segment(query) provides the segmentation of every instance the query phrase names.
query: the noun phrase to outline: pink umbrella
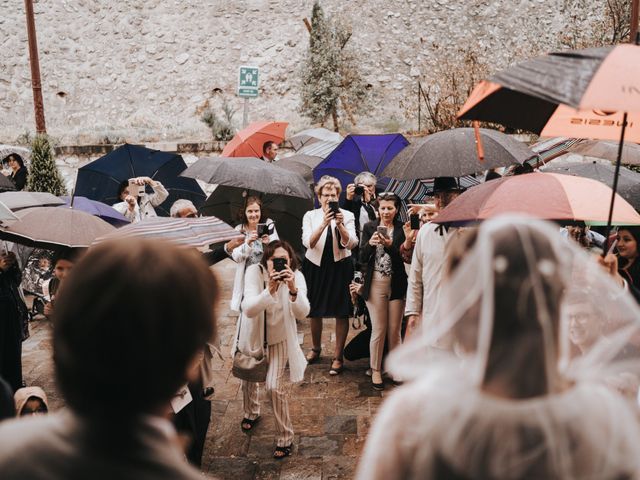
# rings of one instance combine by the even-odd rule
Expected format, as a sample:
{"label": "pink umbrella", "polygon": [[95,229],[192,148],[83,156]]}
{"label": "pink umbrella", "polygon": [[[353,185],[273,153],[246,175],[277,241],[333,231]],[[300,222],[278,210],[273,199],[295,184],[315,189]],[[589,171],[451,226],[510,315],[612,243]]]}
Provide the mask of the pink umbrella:
{"label": "pink umbrella", "polygon": [[225,147],[220,155],[223,157],[254,157],[261,158],[263,154],[263,144],[268,141],[273,141],[278,144],[284,140],[288,122],[276,122],[266,121],[264,122],[255,122],[250,124],[245,128],[239,131]]}
{"label": "pink umbrella", "polygon": [[[549,173],[532,173],[493,180],[472,188],[462,194],[443,210],[434,221],[441,224],[463,224],[483,220],[507,213],[519,213],[542,219],[564,221],[583,221],[590,224],[607,224],[612,190],[608,186],[595,180],[568,175]],[[629,203],[617,194],[613,216],[613,223],[619,225],[640,225],[640,216]]]}

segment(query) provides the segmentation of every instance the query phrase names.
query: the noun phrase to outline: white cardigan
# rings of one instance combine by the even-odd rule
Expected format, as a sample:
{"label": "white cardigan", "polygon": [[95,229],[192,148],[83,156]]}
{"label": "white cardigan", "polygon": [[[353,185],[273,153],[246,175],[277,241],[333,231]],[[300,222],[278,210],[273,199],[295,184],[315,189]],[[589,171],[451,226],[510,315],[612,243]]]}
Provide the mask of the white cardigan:
{"label": "white cardigan", "polygon": [[287,348],[291,382],[299,382],[303,380],[307,362],[298,341],[296,319],[304,319],[310,311],[310,306],[307,296],[307,289],[304,277],[300,271],[295,271],[295,281],[298,292],[295,301],[291,301],[287,285],[281,284],[273,297],[265,286],[268,282],[268,273],[261,265],[257,264],[247,268],[245,278],[244,297],[242,301],[242,313],[238,320],[234,341],[231,351],[233,356],[237,349],[248,355],[258,356],[263,347],[264,335],[264,312],[268,307],[278,304],[282,305],[282,310],[276,310],[276,315],[281,312],[280,319],[285,325]]}
{"label": "white cardigan", "polygon": [[[230,306],[231,311],[235,313],[239,312],[240,306],[242,299],[244,287],[244,281],[246,266],[246,261],[252,251],[253,246],[246,241],[243,244],[233,250],[231,254],[232,259],[237,263],[234,281],[233,291]],[[273,225],[273,232],[269,237],[269,241],[278,240],[279,237],[273,221],[271,219],[267,219],[265,223],[269,225]],[[244,225],[239,225],[234,228],[239,231],[241,231]],[[260,242],[261,240],[257,238],[256,242]]]}
{"label": "white cardigan", "polygon": [[[317,266],[320,266],[323,252],[326,240],[326,226],[314,247],[310,248],[310,238],[314,231],[318,230],[324,219],[324,212],[321,207],[310,211],[306,212],[303,218],[302,242],[306,249],[305,257]],[[339,234],[335,228],[335,220],[331,220],[330,226],[334,229],[333,242],[334,263],[351,256],[351,249],[358,245],[358,240],[355,229],[355,219],[353,213],[343,209],[339,209],[345,218],[343,222],[349,234],[349,241],[345,244],[343,244]],[[340,245],[345,248],[339,248],[338,241],[340,241]]]}

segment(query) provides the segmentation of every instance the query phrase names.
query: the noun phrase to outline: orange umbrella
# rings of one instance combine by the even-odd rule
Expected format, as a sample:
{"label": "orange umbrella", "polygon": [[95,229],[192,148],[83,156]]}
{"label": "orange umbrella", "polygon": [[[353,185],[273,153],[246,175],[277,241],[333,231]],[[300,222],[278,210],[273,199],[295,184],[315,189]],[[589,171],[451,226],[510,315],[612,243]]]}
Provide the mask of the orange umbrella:
{"label": "orange umbrella", "polygon": [[285,131],[288,125],[288,122],[279,122],[265,121],[251,123],[245,128],[236,133],[232,140],[228,142],[221,154],[222,157],[254,157],[261,158],[263,154],[263,144],[268,141],[273,141],[279,144],[285,139]]}

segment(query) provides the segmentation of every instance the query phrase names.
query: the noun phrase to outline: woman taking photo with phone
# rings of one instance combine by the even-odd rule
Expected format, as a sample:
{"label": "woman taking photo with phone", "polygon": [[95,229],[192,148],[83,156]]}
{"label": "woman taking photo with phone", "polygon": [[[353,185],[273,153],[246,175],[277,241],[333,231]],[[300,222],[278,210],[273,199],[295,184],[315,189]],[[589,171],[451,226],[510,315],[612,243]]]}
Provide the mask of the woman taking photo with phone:
{"label": "woman taking photo with phone", "polygon": [[384,192],[378,195],[378,219],[364,225],[360,247],[360,262],[365,268],[365,280],[361,295],[366,302],[370,314],[372,329],[370,344],[370,362],[373,389],[381,390],[385,387],[382,378],[382,357],[386,338],[388,341],[388,350],[391,351],[401,343],[401,328],[407,285],[407,276],[400,251],[400,247],[405,240],[404,224],[398,219],[400,198],[392,192]]}
{"label": "woman taking photo with phone", "polygon": [[[136,223],[148,217],[156,217],[155,208],[164,202],[170,194],[161,183],[148,177],[136,177],[121,182],[118,191],[118,198],[122,201],[111,206],[116,210],[123,215],[133,223]],[[153,194],[147,194],[145,190],[147,184],[153,189]]]}
{"label": "woman taking photo with phone", "polygon": [[338,201],[342,188],[338,179],[330,176],[322,176],[316,186],[315,191],[320,204],[320,208],[307,212],[303,219],[302,243],[307,248],[302,269],[308,286],[310,306],[311,328],[313,346],[306,358],[310,364],[319,360],[321,351],[322,322],[324,317],[336,317],[336,339],[335,352],[329,373],[335,376],[343,371],[343,352],[349,326],[348,319],[352,308],[349,290],[349,285],[353,277],[353,263],[351,259],[351,249],[357,246],[358,241],[356,236],[354,216],[351,212],[339,208]]}
{"label": "woman taking photo with phone", "polygon": [[261,199],[255,196],[248,196],[246,200],[244,209],[239,213],[240,224],[234,228],[245,235],[245,242],[231,251],[231,257],[237,263],[232,298],[230,306],[231,311],[235,313],[239,312],[243,294],[245,271],[251,265],[259,263],[263,255],[264,246],[271,241],[279,239],[274,222],[266,217],[263,211]]}
{"label": "woman taking photo with phone", "polygon": [[[263,257],[259,264],[250,266],[247,270],[241,316],[233,352],[237,349],[246,354],[258,352],[263,348],[263,342],[266,335],[268,367],[265,386],[272,402],[277,432],[274,458],[279,459],[290,455],[294,436],[293,428],[289,413],[288,394],[285,389],[285,366],[289,363],[291,383],[302,382],[307,362],[298,342],[296,320],[305,318],[309,312],[306,283],[303,275],[298,269],[297,259],[292,248],[287,242],[276,240],[265,246]],[[243,431],[248,432],[252,430],[260,417],[260,409],[258,383],[242,380],[244,417],[240,425]]]}

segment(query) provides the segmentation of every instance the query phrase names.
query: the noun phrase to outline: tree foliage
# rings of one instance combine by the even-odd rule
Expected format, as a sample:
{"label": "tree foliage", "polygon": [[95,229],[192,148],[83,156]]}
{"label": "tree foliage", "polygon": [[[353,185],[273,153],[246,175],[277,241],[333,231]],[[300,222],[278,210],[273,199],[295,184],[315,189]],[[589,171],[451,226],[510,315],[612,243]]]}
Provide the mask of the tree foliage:
{"label": "tree foliage", "polygon": [[48,192],[56,196],[65,195],[66,191],[62,177],[55,163],[52,148],[48,135],[36,135],[31,142],[32,155],[27,188],[29,191],[40,192]]}
{"label": "tree foliage", "polygon": [[340,118],[346,115],[355,124],[355,116],[367,107],[368,91],[367,86],[359,72],[357,55],[347,45],[351,36],[351,28],[339,19],[327,18],[317,0],[313,5],[309,46],[302,68],[301,77],[301,99],[300,112],[314,122],[324,124],[329,116],[333,118],[334,130],[338,130]]}

